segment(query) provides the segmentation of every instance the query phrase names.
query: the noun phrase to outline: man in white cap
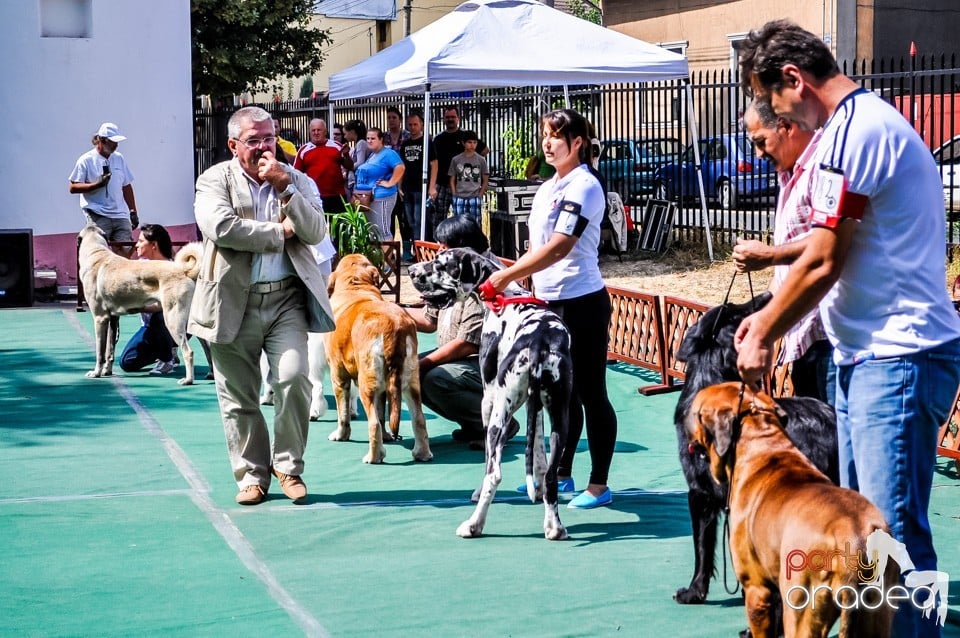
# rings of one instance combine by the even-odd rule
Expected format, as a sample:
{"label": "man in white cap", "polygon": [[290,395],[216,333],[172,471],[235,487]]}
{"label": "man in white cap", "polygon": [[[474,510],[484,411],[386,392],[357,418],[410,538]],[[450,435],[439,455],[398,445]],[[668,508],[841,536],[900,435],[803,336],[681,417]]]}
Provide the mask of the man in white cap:
{"label": "man in white cap", "polygon": [[80,195],[81,208],[88,223],[94,223],[103,230],[108,241],[133,241],[132,230],[139,225],[132,182],[133,175],[121,153],[117,151],[119,142],[128,139],[121,134],[116,124],[108,122],[102,124],[92,139],[94,147],[79,158],[69,178],[69,193]]}

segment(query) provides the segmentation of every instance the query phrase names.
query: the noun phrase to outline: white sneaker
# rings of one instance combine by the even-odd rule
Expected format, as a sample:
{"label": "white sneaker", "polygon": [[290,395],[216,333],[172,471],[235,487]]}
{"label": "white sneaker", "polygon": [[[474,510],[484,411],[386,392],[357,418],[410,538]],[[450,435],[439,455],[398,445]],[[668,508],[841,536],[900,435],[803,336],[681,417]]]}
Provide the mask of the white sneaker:
{"label": "white sneaker", "polygon": [[157,376],[169,374],[169,373],[173,372],[177,365],[172,361],[158,361],[155,367],[151,370],[149,374]]}

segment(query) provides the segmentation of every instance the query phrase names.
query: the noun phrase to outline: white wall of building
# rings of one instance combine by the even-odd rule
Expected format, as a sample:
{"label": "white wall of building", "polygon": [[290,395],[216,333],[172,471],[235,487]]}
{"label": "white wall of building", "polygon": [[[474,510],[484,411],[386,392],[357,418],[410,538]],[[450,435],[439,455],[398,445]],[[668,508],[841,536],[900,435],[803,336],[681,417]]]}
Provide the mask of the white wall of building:
{"label": "white wall of building", "polygon": [[[119,145],[135,176],[134,187],[141,221],[172,226],[174,238],[193,238],[193,119],[192,115],[190,1],[184,0],[3,0],[0,4],[0,57],[3,61],[3,87],[0,91],[0,113],[4,113],[6,158],[0,164],[0,228],[33,228],[36,265],[58,267],[60,283],[75,283],[75,236],[84,223],[77,196],[68,193],[68,177],[78,157],[91,148],[91,138],[102,121],[116,122],[127,139]],[[78,28],[83,37],[43,37],[43,33],[75,32]]]}

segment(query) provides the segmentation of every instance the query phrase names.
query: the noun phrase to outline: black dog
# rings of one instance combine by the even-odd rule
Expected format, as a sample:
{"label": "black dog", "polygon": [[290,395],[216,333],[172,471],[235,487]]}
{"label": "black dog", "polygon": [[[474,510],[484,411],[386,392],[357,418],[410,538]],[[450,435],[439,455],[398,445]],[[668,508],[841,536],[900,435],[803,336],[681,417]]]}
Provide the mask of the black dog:
{"label": "black dog", "polygon": [[[707,597],[710,579],[715,574],[715,553],[719,515],[726,505],[726,489],[718,485],[711,477],[708,458],[692,451],[685,425],[686,416],[696,394],[707,386],[727,381],[741,381],[736,366],[737,355],[733,343],[736,330],[743,319],[768,303],[771,297],[768,291],[743,304],[726,304],[712,308],[695,324],[688,329],[676,357],[686,363],[686,377],[674,415],[680,462],[688,487],[688,499],[695,549],[695,571],[689,586],[677,590],[673,598],[680,604],[702,604]],[[840,482],[835,413],[829,405],[812,398],[794,397],[776,400],[787,416],[783,423],[785,431],[795,446],[836,484]]]}
{"label": "black dog", "polygon": [[[464,538],[480,537],[485,524],[487,512],[500,482],[503,448],[509,437],[506,430],[510,418],[522,405],[527,404],[527,440],[525,457],[528,495],[533,502],[542,497],[545,509],[544,536],[550,540],[565,540],[569,535],[559,519],[557,470],[561,450],[567,435],[569,416],[568,409],[573,386],[569,331],[558,316],[517,286],[510,285],[506,297],[498,296],[484,317],[479,356],[483,386],[482,417],[487,430],[485,475],[474,514],[457,528],[457,534]],[[411,280],[426,302],[437,307],[445,307],[474,293],[500,265],[470,249],[456,248],[439,253],[433,261],[415,264],[409,267]],[[551,421],[549,461],[545,456],[542,413],[545,409]]]}

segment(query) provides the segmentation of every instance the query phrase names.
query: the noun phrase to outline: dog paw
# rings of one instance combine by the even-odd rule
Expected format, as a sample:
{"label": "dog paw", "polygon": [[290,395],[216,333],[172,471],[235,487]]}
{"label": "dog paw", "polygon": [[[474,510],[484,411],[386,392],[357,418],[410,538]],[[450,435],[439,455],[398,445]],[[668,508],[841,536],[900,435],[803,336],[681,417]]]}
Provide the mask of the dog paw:
{"label": "dog paw", "polygon": [[368,464],[381,464],[385,457],[385,452],[382,450],[380,450],[375,453],[368,452],[363,458],[363,463]]}
{"label": "dog paw", "polygon": [[88,378],[99,378],[101,375],[99,371],[97,370],[92,370],[85,373],[85,377]]}
{"label": "dog paw", "polygon": [[328,440],[333,441],[349,441],[350,437],[350,428],[346,428],[336,427],[328,436]]}
{"label": "dog paw", "polygon": [[479,526],[475,525],[472,520],[467,520],[460,524],[455,533],[462,538],[477,538],[481,536],[482,530]]}
{"label": "dog paw", "polygon": [[545,527],[545,538],[552,541],[563,540],[569,540],[569,535],[566,529],[562,524],[556,527]]}
{"label": "dog paw", "polygon": [[310,409],[310,415],[309,417],[310,421],[317,421],[324,416],[327,410],[327,405],[325,399],[312,403]]}
{"label": "dog paw", "polygon": [[694,588],[679,588],[676,592],[673,597],[675,601],[681,604],[701,604],[705,602],[706,594]]}
{"label": "dog paw", "polygon": [[178,384],[182,386],[189,385],[193,385],[194,381],[194,379],[190,378],[184,378],[179,380],[178,379]]}
{"label": "dog paw", "polygon": [[424,451],[415,447],[412,454],[414,461],[421,462],[429,462],[433,460],[433,456],[432,452],[428,449]]}

